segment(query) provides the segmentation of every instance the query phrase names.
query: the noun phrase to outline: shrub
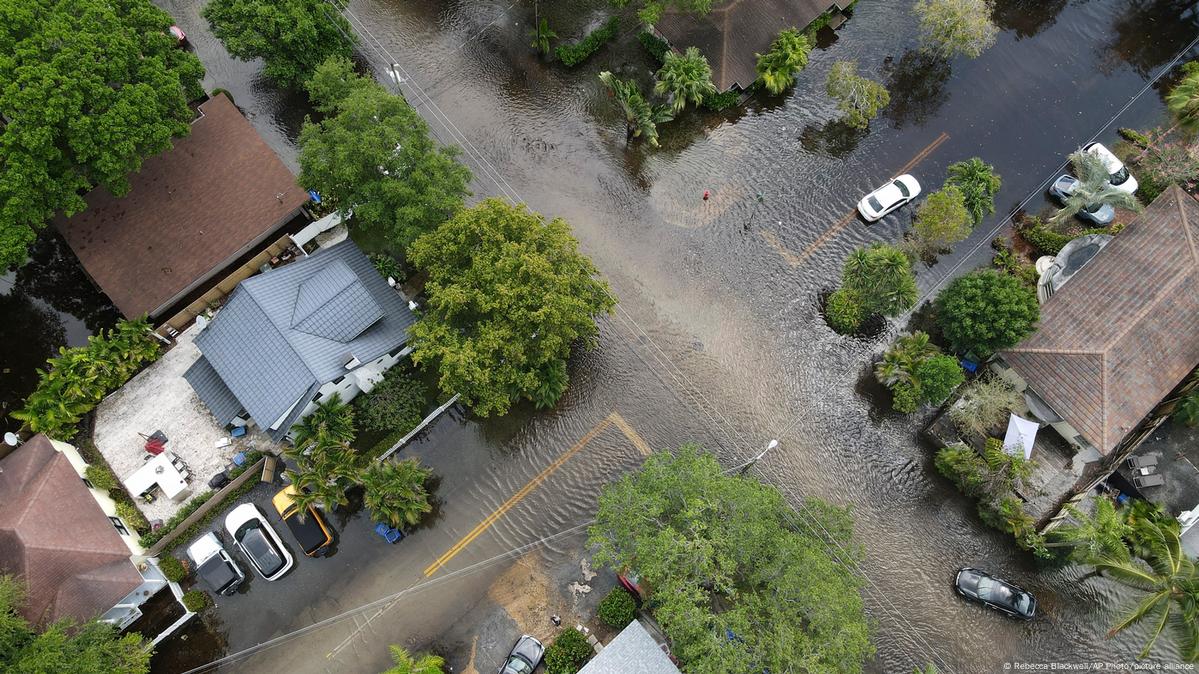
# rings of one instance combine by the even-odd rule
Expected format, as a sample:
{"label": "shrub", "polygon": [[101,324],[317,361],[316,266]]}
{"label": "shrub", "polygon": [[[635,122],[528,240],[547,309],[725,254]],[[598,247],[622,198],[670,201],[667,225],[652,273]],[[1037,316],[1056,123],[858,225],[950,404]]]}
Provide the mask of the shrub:
{"label": "shrub", "polygon": [[1019,408],[1022,403],[1022,396],[1007,382],[1001,378],[993,375],[985,375],[964,386],[961,396],[949,410],[950,419],[961,433],[970,436],[985,436],[1007,420],[1009,414]]}
{"label": "shrub", "polygon": [[919,384],[919,400],[923,402],[938,405],[946,400],[955,388],[963,383],[964,377],[961,367],[955,358],[941,354],[931,357],[917,364],[913,371],[913,377]]}
{"label": "shrub", "polygon": [[955,358],[941,354],[939,349],[931,343],[927,333],[918,331],[910,335],[902,335],[884,352],[882,360],[875,366],[875,375],[879,382],[885,385],[892,391],[894,408],[899,412],[908,413],[915,411],[920,404],[927,403],[939,404],[965,379]]}
{"label": "shrub", "polygon": [[117,500],[115,506],[117,516],[140,534],[148,532],[150,527],[148,522],[142,513],[133,503],[123,500]]}
{"label": "shrub", "polygon": [[895,411],[906,414],[915,412],[919,405],[919,398],[916,387],[909,382],[900,382],[890,387],[892,394],[892,406]]}
{"label": "shrub", "polygon": [[182,561],[175,557],[171,556],[165,556],[159,560],[158,566],[168,581],[176,583],[180,582],[187,576],[188,570]]}
{"label": "shrub", "polygon": [[1193,427],[1199,424],[1199,390],[1194,390],[1182,399],[1178,404],[1173,415],[1186,426]]}
{"label": "shrub", "polygon": [[659,64],[663,64],[665,60],[665,55],[670,49],[669,45],[666,41],[647,31],[643,31],[638,34],[638,39],[641,44]]}
{"label": "shrub", "polygon": [[158,529],[147,533],[139,537],[139,545],[145,548],[151,547],[169,533],[202,505],[210,499],[216,492],[207,490],[189,500],[170,518]]}
{"label": "shrub", "polygon": [[986,464],[976,451],[963,443],[960,443],[944,447],[936,453],[934,464],[939,473],[954,483],[958,490],[964,494],[973,497],[981,495],[987,480],[987,468]]}
{"label": "shrub", "polygon": [[869,247],[857,249],[850,254],[843,267],[841,287],[855,291],[861,299],[866,311],[887,316],[895,316],[913,307],[919,296],[911,266],[911,261],[901,249],[884,244],[875,244]]}
{"label": "shrub", "polygon": [[911,231],[921,255],[925,257],[933,256],[969,236],[974,222],[966,204],[965,197],[961,189],[953,185],[948,185],[929,195],[924,203],[918,208]]}
{"label": "shrub", "polygon": [[935,307],[937,321],[945,337],[959,351],[986,357],[1001,349],[1011,347],[1033,331],[1039,316],[1039,305],[1035,291],[1024,286],[1015,278],[988,269],[973,272],[955,280],[936,298]]}
{"label": "shrub", "polygon": [[997,239],[998,244],[993,242],[992,247],[997,251],[991,260],[993,267],[1016,278],[1024,285],[1035,289],[1039,280],[1039,275],[1034,265],[1023,260],[1001,239]]}
{"label": "shrub", "polygon": [[1017,222],[1016,228],[1023,239],[1041,255],[1056,255],[1071,239],[1090,234],[1101,234],[1114,235],[1122,231],[1123,225],[1117,223],[1105,228],[1096,228],[1086,229],[1076,234],[1062,234],[1051,229],[1044,221],[1037,217],[1028,217]]}
{"label": "shrub", "polygon": [[574,628],[569,628],[558,635],[553,642],[546,650],[544,655],[547,674],[576,674],[583,664],[591,657],[593,650],[583,633]]}
{"label": "shrub", "polygon": [[187,610],[193,612],[199,612],[211,605],[211,598],[207,593],[201,590],[189,590],[183,594],[182,602]]}
{"label": "shrub", "polygon": [[952,164],[948,167],[946,184],[954,186],[961,190],[966,208],[970,213],[976,227],[986,215],[994,213],[995,209],[994,198],[1002,184],[1001,177],[994,172],[994,167],[987,164],[976,156],[968,160]]}
{"label": "shrub", "polygon": [[826,317],[831,328],[841,334],[851,334],[860,328],[867,315],[861,296],[857,291],[845,288],[841,288],[830,295],[827,300],[826,307]]}
{"label": "shrub", "polygon": [[730,90],[705,97],[701,105],[706,109],[712,111],[721,111],[737,105],[740,101],[742,93],[736,90]]}
{"label": "shrub", "polygon": [[567,67],[573,67],[583,62],[606,43],[614,39],[617,35],[619,24],[619,17],[611,17],[599,28],[590,33],[577,43],[559,45],[556,49],[556,54],[559,60]]}
{"label": "shrub", "polygon": [[631,594],[622,587],[616,587],[600,602],[597,613],[600,620],[609,626],[621,630],[635,618],[636,604]]}
{"label": "shrub", "polygon": [[1150,146],[1151,142],[1148,136],[1136,130],[1129,128],[1122,127],[1118,129],[1119,135],[1128,141],[1142,148],[1146,148]]}
{"label": "shrub", "polygon": [[118,489],[120,484],[116,477],[108,467],[100,464],[91,464],[86,467],[84,476],[95,488],[106,492],[110,492]]}
{"label": "shrub", "polygon": [[428,402],[428,391],[421,381],[413,377],[411,372],[405,366],[396,366],[388,370],[381,381],[368,393],[357,398],[354,402],[354,417],[366,431],[392,432],[402,430],[406,433],[417,426],[423,419]]}
{"label": "shrub", "polygon": [[396,259],[389,255],[381,253],[371,253],[369,258],[378,273],[385,278],[390,277],[398,281],[402,281],[405,277],[402,267]]}

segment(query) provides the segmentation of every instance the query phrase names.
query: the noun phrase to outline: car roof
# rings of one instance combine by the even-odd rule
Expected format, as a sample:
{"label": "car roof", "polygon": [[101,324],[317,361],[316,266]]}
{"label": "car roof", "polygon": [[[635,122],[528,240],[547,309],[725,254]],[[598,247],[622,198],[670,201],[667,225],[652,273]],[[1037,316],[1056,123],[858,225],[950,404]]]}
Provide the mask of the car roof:
{"label": "car roof", "polygon": [[234,570],[229,562],[219,555],[211,557],[197,569],[197,574],[218,592],[226,587],[232,582],[239,579],[239,574]]}
{"label": "car roof", "polygon": [[293,483],[287,486],[274,495],[272,502],[277,512],[281,515],[294,505],[294,496],[299,492]]}
{"label": "car roof", "polygon": [[1085,150],[1099,157],[1103,160],[1109,171],[1117,171],[1124,165],[1117,156],[1100,143],[1096,142],[1088,145]]}
{"label": "car roof", "polygon": [[871,195],[876,197],[881,204],[885,208],[904,198],[899,189],[894,185],[892,181],[874,191]]}
{"label": "car roof", "polygon": [[[284,566],[286,562],[282,552],[260,525],[247,530],[240,540],[242,547],[265,575],[272,575]],[[270,560],[278,560],[277,564],[273,564],[268,568],[264,568],[261,563]]]}

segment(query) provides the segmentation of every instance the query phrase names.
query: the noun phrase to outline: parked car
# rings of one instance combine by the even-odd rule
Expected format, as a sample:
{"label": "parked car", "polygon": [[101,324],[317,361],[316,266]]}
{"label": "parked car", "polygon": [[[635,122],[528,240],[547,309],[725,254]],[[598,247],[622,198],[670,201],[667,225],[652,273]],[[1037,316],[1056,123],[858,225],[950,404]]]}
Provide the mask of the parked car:
{"label": "parked car", "polygon": [[918,182],[913,176],[905,174],[896,178],[862,198],[858,205],[858,211],[867,222],[874,222],[913,200],[921,193],[921,188]]}
{"label": "parked car", "polygon": [[244,504],[234,508],[225,518],[225,528],[233,538],[236,545],[265,580],[274,581],[286,573],[293,566],[293,559],[278,536],[270,526],[256,506],[252,504]]}
{"label": "parked car", "polygon": [[500,674],[531,674],[537,667],[541,661],[545,650],[541,642],[530,635],[523,635],[512,648],[503,666],[498,670]]}
{"label": "parked car", "polygon": [[[1078,217],[1100,225],[1107,225],[1115,219],[1115,210],[1111,205],[1105,204],[1086,206],[1077,213]],[[1064,203],[1075,190],[1079,183],[1078,179],[1069,175],[1061,175],[1049,186],[1049,193],[1060,201]]]}
{"label": "parked car", "polygon": [[1028,620],[1035,616],[1036,600],[1030,593],[1015,585],[977,569],[966,567],[958,571],[955,580],[956,591],[968,599],[979,602],[1012,617]]}
{"label": "parked car", "polygon": [[187,34],[177,25],[171,25],[168,30],[169,34],[174,37],[179,45],[185,44],[187,40]]}
{"label": "parked car", "polygon": [[209,532],[188,547],[186,553],[198,578],[213,591],[220,595],[231,595],[245,579],[245,575],[225,550],[215,532]]}
{"label": "parked car", "polygon": [[301,515],[301,510],[295,505],[294,496],[299,492],[295,485],[289,485],[274,496],[272,500],[273,505],[296,539],[305,555],[312,557],[323,555],[329,548],[333,541],[332,531],[319,510],[311,506]]}
{"label": "parked car", "polygon": [[1136,192],[1139,186],[1136,180],[1129,172],[1120,159],[1103,145],[1097,142],[1092,142],[1083,147],[1083,151],[1099,157],[1103,162],[1110,174],[1109,181],[1112,186],[1119,190],[1130,194]]}

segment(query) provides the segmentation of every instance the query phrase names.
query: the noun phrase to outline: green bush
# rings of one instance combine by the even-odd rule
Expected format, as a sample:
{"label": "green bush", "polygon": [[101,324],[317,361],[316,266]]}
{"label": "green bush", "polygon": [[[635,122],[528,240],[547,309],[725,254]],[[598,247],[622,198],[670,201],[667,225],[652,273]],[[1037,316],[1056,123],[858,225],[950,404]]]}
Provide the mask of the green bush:
{"label": "green bush", "polygon": [[102,491],[109,492],[119,489],[120,484],[117,478],[107,466],[96,464],[86,466],[84,478],[91,483],[93,487]]}
{"label": "green bush", "polygon": [[913,379],[919,383],[919,394],[921,402],[938,405],[945,401],[954,390],[964,382],[964,376],[961,368],[957,360],[951,356],[940,354],[929,357],[914,366],[913,371]]}
{"label": "green bush", "polygon": [[647,31],[643,31],[638,34],[638,39],[641,44],[660,65],[664,63],[665,59],[665,55],[670,49],[669,45],[666,41]]}
{"label": "green bush", "polygon": [[208,490],[195,496],[189,500],[170,518],[160,528],[140,536],[139,543],[143,548],[149,548],[163,538],[213,496],[216,492]]}
{"label": "green bush", "polygon": [[1142,148],[1147,148],[1151,143],[1150,139],[1145,135],[1135,129],[1121,127],[1118,130],[1119,135],[1128,141]]}
{"label": "green bush", "polygon": [[1033,331],[1039,318],[1039,305],[1035,291],[1020,283],[1016,278],[985,268],[955,279],[936,299],[935,308],[937,321],[946,339],[960,352],[973,354],[979,357],[987,357],[999,350],[1013,346]]}
{"label": "green bush", "polygon": [[140,534],[145,533],[149,531],[149,524],[142,513],[133,503],[123,500],[117,500],[115,505],[117,516]]}
{"label": "green bush", "polygon": [[636,610],[636,604],[631,594],[622,587],[617,586],[599,603],[597,615],[604,624],[617,629],[622,629],[634,619]]}
{"label": "green bush", "polygon": [[740,101],[743,92],[734,89],[709,96],[704,97],[701,105],[707,110],[717,112],[736,106]]}
{"label": "green bush", "polygon": [[894,410],[904,413],[914,412],[923,403],[939,404],[945,400],[954,389],[964,381],[964,376],[955,358],[942,354],[937,346],[932,344],[927,333],[917,331],[909,335],[902,335],[885,351],[881,360],[874,367],[876,379],[892,391]]}
{"label": "green bush", "polygon": [[980,496],[987,481],[987,465],[976,451],[963,443],[946,446],[938,451],[935,457],[934,464],[939,473],[954,483],[958,490],[968,496],[975,497]]}
{"label": "green bush", "polygon": [[619,27],[619,17],[611,17],[599,28],[591,32],[579,42],[560,45],[555,49],[558,60],[568,67],[573,67],[583,62],[605,44],[616,38]]}
{"label": "green bush", "polygon": [[187,609],[192,612],[198,612],[206,608],[211,605],[211,601],[210,597],[206,592],[199,590],[189,590],[183,594],[182,602]]}
{"label": "green bush", "polygon": [[164,556],[159,561],[158,566],[168,581],[176,583],[180,582],[187,576],[188,570],[182,561],[173,556]]}
{"label": "green bush", "polygon": [[1041,255],[1056,255],[1071,240],[1080,236],[1091,234],[1101,234],[1114,235],[1119,233],[1123,228],[1123,224],[1117,223],[1105,228],[1090,228],[1075,234],[1063,234],[1053,230],[1041,219],[1035,216],[1022,219],[1016,223],[1016,228],[1022,238]]}
{"label": "green bush", "polygon": [[396,259],[389,255],[381,253],[371,253],[369,258],[378,273],[385,278],[390,277],[394,279],[398,282],[405,278],[402,267]]}
{"label": "green bush", "polygon": [[428,391],[422,382],[414,377],[407,367],[397,365],[386,372],[383,378],[370,392],[360,396],[354,402],[354,417],[365,430],[383,432],[410,431],[422,421],[429,403]]}
{"label": "green bush", "polygon": [[594,652],[583,633],[574,628],[569,628],[558,635],[553,642],[546,650],[544,655],[547,674],[576,674]]}
{"label": "green bush", "polygon": [[857,291],[846,288],[841,288],[830,295],[827,300],[826,309],[826,316],[829,326],[835,331],[841,334],[850,334],[858,330],[867,316],[866,309],[860,295]]}

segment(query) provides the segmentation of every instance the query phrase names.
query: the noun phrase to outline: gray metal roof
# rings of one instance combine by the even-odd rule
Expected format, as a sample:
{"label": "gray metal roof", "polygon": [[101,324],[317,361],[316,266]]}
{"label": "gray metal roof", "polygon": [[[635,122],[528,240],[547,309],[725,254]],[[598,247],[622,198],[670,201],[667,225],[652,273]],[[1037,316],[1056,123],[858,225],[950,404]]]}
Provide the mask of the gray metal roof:
{"label": "gray metal roof", "polygon": [[634,620],[597,655],[580,670],[578,674],[681,674],[680,670],[673,664],[654,639],[638,621]]}
{"label": "gray metal roof", "polygon": [[183,375],[205,405],[221,425],[227,425],[243,408],[241,403],[229,389],[205,357],[201,356]]}
{"label": "gray metal roof", "polygon": [[[403,346],[415,317],[401,296],[389,286],[358,247],[348,239],[311,256],[242,281],[210,324],[194,340],[213,370],[264,430],[291,409],[293,418],[300,411],[292,408],[303,396],[311,397],[319,386],[345,374],[345,356],[349,353],[365,363]],[[279,427],[282,434],[289,424]]]}

